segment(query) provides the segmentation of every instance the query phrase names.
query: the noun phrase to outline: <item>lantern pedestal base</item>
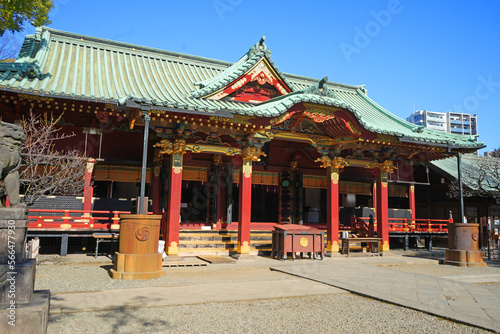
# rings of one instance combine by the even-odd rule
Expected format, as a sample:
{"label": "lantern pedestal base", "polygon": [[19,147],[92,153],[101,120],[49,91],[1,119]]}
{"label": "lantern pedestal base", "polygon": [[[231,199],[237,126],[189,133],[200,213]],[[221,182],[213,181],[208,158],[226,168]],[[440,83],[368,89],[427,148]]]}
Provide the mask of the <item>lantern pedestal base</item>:
{"label": "lantern pedestal base", "polygon": [[483,262],[483,255],[482,251],[457,250],[452,250],[448,249],[446,252],[446,260],[443,261],[443,264],[452,265],[463,267],[486,267],[487,264]]}
{"label": "lantern pedestal base", "polygon": [[111,278],[116,279],[132,280],[139,279],[154,279],[165,276],[165,271],[162,270],[162,253],[150,254],[125,254],[117,252],[115,254],[115,260],[114,269],[109,270]]}

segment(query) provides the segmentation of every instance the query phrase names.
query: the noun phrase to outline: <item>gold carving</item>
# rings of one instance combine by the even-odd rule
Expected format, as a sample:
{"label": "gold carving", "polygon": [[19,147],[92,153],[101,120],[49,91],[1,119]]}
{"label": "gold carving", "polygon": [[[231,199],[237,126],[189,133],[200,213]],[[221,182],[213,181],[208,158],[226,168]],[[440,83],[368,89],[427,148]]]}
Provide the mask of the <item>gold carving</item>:
{"label": "gold carving", "polygon": [[330,164],[332,168],[342,169],[343,168],[347,166],[349,166],[349,162],[347,160],[340,157],[336,157],[332,159]]}
{"label": "gold carving", "polygon": [[260,156],[266,156],[266,154],[262,152],[260,148],[254,147],[247,147],[243,149],[242,154],[242,158],[243,160],[260,161]]}
{"label": "gold carving", "polygon": [[308,239],[306,237],[302,237],[299,242],[300,246],[305,248],[306,246],[307,248],[308,243]]}
{"label": "gold carving", "polygon": [[396,165],[395,167],[392,161],[387,160],[380,164],[380,170],[385,172],[392,173],[393,173],[395,169],[397,169]]}
{"label": "gold carving", "polygon": [[214,165],[220,165],[222,162],[222,155],[220,154],[215,154],[214,156],[213,154],[213,159]]}
{"label": "gold carving", "polygon": [[294,160],[290,162],[290,166],[292,170],[296,170],[298,167],[298,161]]}
{"label": "gold carving", "polygon": [[159,155],[168,154],[184,154],[185,152],[186,144],[185,140],[180,139],[176,140],[173,143],[169,140],[165,139],[154,145],[154,147],[159,147],[160,149],[158,153]]}
{"label": "gold carving", "polygon": [[322,156],[322,157],[315,160],[315,162],[320,162],[321,164],[321,166],[319,167],[324,168],[331,167],[331,159],[327,156]]}
{"label": "gold carving", "polygon": [[366,167],[372,169],[379,168],[380,166],[380,164],[376,162],[368,162],[366,165]]}

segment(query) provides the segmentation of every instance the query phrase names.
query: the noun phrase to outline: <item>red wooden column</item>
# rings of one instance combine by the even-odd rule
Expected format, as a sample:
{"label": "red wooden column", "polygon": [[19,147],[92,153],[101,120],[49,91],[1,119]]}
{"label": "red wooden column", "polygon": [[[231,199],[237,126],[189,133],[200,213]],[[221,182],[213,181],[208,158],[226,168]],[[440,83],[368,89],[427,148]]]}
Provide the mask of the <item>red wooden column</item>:
{"label": "red wooden column", "polygon": [[339,169],[337,168],[328,167],[327,170],[327,252],[331,253],[335,253],[339,251]]}
{"label": "red wooden column", "polygon": [[168,210],[167,217],[166,240],[166,255],[178,255],[179,251],[179,239],[180,217],[181,203],[182,181],[183,157],[185,146],[185,140],[176,140],[172,149],[166,151],[171,154],[171,167],[169,188],[168,195]]}
{"label": "red wooden column", "polygon": [[328,156],[324,156],[317,160],[322,163],[321,167],[326,168],[327,186],[327,255],[330,255],[339,251],[339,175],[344,166],[347,166],[347,162],[338,156],[331,160]]}
{"label": "red wooden column", "polygon": [[411,218],[414,223],[415,217],[416,219],[415,206],[415,187],[412,183],[409,187],[409,207],[411,211]]}
{"label": "red wooden column", "polygon": [[376,209],[377,225],[377,234],[378,238],[382,238],[382,244],[381,251],[389,251],[389,247],[388,214],[389,210],[388,203],[388,173],[392,173],[395,167],[391,161],[386,161],[380,165],[380,172],[377,178],[376,193],[377,191],[377,205]]}
{"label": "red wooden column", "polygon": [[[415,220],[416,216],[415,196],[415,187],[412,183],[409,187],[409,207],[412,213],[412,221],[414,224]],[[410,161],[409,167],[410,173],[410,181],[414,181],[414,172],[413,161]]]}
{"label": "red wooden column", "polygon": [[[94,166],[96,162],[96,159],[89,159],[86,165],[86,169],[84,179],[84,189],[83,206],[83,210],[86,211],[90,211],[92,207],[91,206],[92,204],[93,194],[92,179]],[[84,215],[89,215],[88,213]]]}
{"label": "red wooden column", "polygon": [[243,149],[242,156],[242,169],[240,175],[239,192],[238,241],[237,252],[240,254],[250,254],[250,234],[251,212],[251,208],[252,172],[252,161],[256,161],[260,160],[261,151],[259,148],[251,147],[247,147]]}

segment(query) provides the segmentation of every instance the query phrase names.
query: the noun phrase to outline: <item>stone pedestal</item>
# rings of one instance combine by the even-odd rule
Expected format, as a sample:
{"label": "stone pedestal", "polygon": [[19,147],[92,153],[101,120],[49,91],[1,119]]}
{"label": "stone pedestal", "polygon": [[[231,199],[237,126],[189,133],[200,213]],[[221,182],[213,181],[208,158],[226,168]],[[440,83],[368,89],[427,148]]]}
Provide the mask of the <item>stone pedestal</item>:
{"label": "stone pedestal", "polygon": [[47,333],[50,302],[50,291],[46,290],[40,291],[34,291],[34,286],[36,266],[36,259],[25,259],[26,240],[28,223],[27,216],[27,208],[4,208],[0,209],[0,250],[0,333]]}
{"label": "stone pedestal", "polygon": [[479,249],[479,241],[478,224],[465,223],[450,223],[448,226],[448,233],[449,249],[446,250],[446,259],[443,263],[445,264],[466,267],[472,267],[487,266],[483,261],[483,253]]}
{"label": "stone pedestal", "polygon": [[114,279],[123,279],[127,280],[142,279],[153,279],[161,277],[166,274],[162,269],[162,254],[158,252],[159,236],[159,231],[161,219],[161,215],[145,215],[123,214],[120,217],[120,233],[119,252],[115,252],[114,268],[110,270],[110,276]]}

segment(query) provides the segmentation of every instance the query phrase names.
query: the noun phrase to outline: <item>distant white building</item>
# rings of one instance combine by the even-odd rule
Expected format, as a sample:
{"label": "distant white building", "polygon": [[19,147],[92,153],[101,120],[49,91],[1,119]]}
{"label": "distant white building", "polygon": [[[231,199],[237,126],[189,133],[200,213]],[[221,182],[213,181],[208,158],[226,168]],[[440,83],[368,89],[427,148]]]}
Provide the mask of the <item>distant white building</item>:
{"label": "distant white building", "polygon": [[439,130],[451,133],[467,135],[474,135],[478,134],[477,127],[477,116],[468,114],[450,112],[446,113],[423,110],[418,110],[405,119],[409,122],[426,127],[430,129]]}

